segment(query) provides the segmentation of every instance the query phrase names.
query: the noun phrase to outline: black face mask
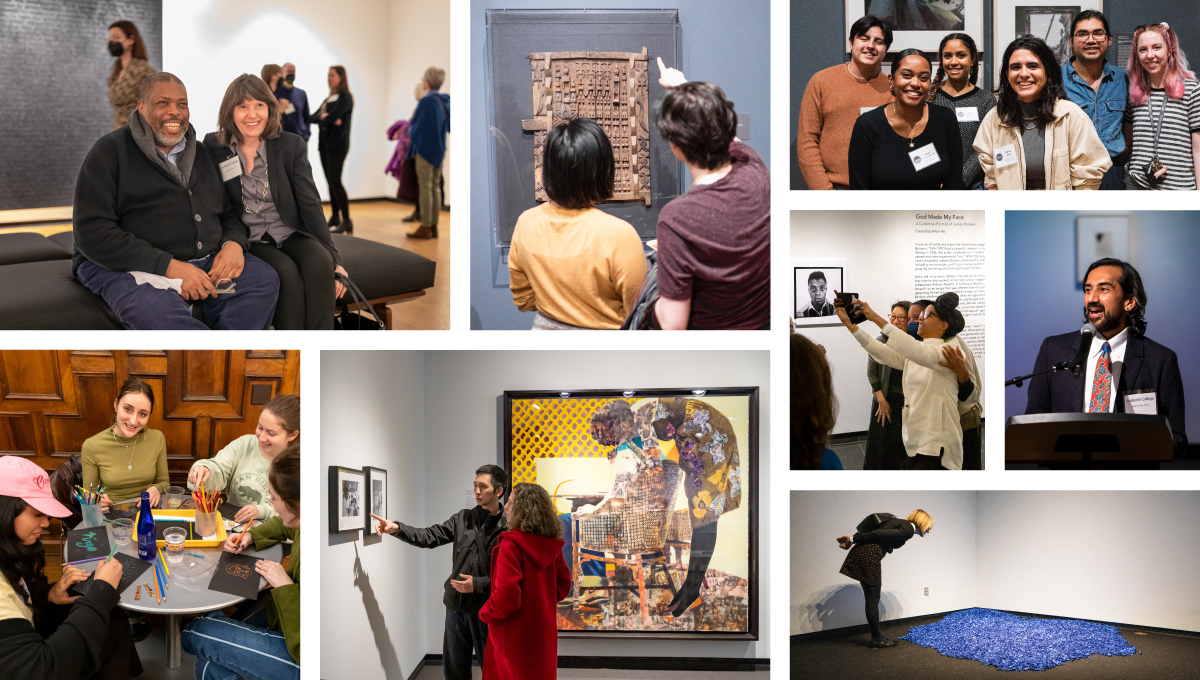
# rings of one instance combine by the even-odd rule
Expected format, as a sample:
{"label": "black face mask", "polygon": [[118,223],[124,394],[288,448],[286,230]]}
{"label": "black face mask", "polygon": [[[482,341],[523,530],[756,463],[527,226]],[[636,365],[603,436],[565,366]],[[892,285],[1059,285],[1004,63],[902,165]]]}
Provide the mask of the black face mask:
{"label": "black face mask", "polygon": [[113,41],[108,41],[107,46],[108,50],[112,56],[116,57],[120,57],[124,53],[125,49],[121,43]]}
{"label": "black face mask", "polygon": [[294,82],[295,76],[295,74],[288,74],[285,78],[285,82],[290,85]]}

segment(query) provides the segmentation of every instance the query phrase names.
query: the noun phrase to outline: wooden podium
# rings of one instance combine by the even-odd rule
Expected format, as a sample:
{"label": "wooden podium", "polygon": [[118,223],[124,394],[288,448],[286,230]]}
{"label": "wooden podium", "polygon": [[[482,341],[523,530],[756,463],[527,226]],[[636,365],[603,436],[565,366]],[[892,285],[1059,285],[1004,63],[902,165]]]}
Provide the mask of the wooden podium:
{"label": "wooden podium", "polygon": [[1166,415],[1152,415],[1081,413],[1051,413],[1014,416],[1005,421],[1005,463],[1168,462],[1173,459],[1173,437]]}

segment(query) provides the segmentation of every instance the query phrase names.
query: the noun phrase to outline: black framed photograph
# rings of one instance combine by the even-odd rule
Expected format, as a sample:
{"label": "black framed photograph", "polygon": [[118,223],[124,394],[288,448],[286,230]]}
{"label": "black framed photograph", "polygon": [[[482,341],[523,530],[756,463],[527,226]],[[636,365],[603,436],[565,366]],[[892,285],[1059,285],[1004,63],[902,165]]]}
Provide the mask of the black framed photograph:
{"label": "black framed photograph", "polygon": [[793,278],[793,318],[796,326],[806,326],[840,324],[834,308],[835,291],[852,292],[858,291],[846,291],[845,270],[846,264],[845,260],[806,260],[792,262]]}
{"label": "black framed photograph", "polygon": [[368,504],[367,510],[364,514],[364,531],[371,532],[374,528],[374,520],[369,515],[373,514],[382,517],[387,518],[387,470],[370,466],[366,466],[362,469],[365,476],[365,491]]}
{"label": "black framed photograph", "polygon": [[636,637],[758,640],[758,460],[759,438],[758,387],[702,388],[683,389],[528,391],[504,392],[504,463],[512,484],[531,483],[544,487],[553,499],[568,549],[573,588],[557,607],[557,625],[561,637]]}
{"label": "black framed photograph", "polygon": [[964,32],[970,34],[982,47],[983,41],[983,0],[845,0],[847,37],[849,27],[861,17],[870,14],[888,20],[893,28],[893,42],[888,51],[897,52],[911,47],[932,53],[937,51],[941,38],[948,32]]}
{"label": "black framed photograph", "polygon": [[365,475],[363,470],[336,466],[329,466],[329,529],[330,533],[360,530],[366,526],[366,519]]}
{"label": "black framed photograph", "polygon": [[994,50],[996,57],[993,69],[998,83],[1003,65],[999,63],[1008,45],[1018,37],[1029,34],[1044,40],[1055,54],[1060,65],[1069,60],[1071,32],[1075,17],[1084,10],[1104,11],[1102,0],[1077,0],[1068,4],[1057,4],[1043,0],[994,0]]}

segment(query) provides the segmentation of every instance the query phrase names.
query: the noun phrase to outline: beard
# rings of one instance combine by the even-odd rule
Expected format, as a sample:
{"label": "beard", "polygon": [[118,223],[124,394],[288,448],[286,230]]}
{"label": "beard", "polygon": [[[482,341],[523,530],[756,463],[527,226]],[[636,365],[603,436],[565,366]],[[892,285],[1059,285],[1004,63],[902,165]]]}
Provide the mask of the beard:
{"label": "beard", "polygon": [[[1125,314],[1113,316],[1107,309],[1100,307],[1101,316],[1094,324],[1097,329],[1100,333],[1105,334],[1121,325],[1125,320]],[[1084,310],[1085,314],[1084,323],[1092,323],[1088,318],[1088,314],[1091,310],[1085,305]]]}
{"label": "beard", "polygon": [[180,133],[174,137],[168,136],[163,130],[161,120],[158,128],[152,128],[152,136],[156,146],[164,148],[167,147],[173,147],[180,143],[186,136],[189,126],[187,122],[182,122]]}

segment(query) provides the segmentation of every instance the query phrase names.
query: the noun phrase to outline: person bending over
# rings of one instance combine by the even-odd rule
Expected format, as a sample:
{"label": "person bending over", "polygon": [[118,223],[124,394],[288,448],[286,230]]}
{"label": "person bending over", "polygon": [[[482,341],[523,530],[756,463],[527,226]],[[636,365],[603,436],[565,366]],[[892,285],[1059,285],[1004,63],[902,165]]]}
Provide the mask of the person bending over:
{"label": "person bending over", "polygon": [[882,635],[879,612],[879,604],[881,593],[881,562],[886,555],[903,546],[914,534],[924,537],[932,530],[933,520],[924,510],[916,509],[904,520],[887,513],[877,513],[869,516],[860,523],[854,536],[838,536],[837,541],[842,550],[850,550],[839,572],[861,583],[865,597],[865,612],[871,634],[870,648],[883,648],[896,646],[897,642]]}

